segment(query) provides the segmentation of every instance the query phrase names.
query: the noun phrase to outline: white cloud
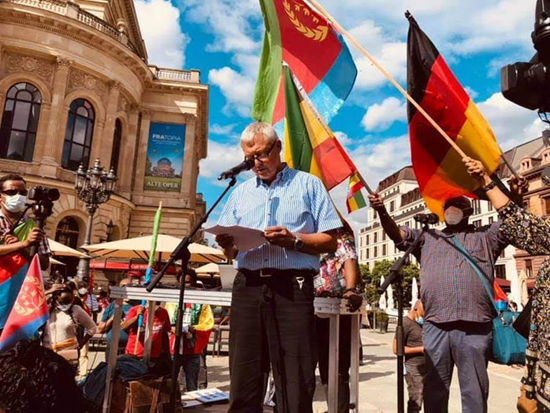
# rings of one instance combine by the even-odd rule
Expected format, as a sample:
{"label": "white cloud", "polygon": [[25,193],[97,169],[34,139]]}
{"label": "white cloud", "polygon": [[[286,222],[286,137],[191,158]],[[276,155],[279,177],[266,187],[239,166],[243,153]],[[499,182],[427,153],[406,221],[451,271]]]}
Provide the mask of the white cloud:
{"label": "white cloud", "polygon": [[149,58],[149,63],[161,67],[181,69],[185,63],[185,49],[190,39],[183,33],[179,23],[180,11],[167,0],[136,0],[135,5],[141,31],[146,45]]}
{"label": "white cloud", "polygon": [[[382,142],[373,144],[368,143],[371,137],[367,137],[363,139],[356,149],[348,149],[348,153],[358,168],[372,190],[376,190],[379,182],[383,179],[405,166],[410,164],[410,156],[409,141],[407,136],[390,138]],[[355,231],[367,225],[367,220],[366,209],[362,209],[351,214],[347,215],[346,198],[348,190],[348,182],[346,181],[331,191],[331,195],[334,201],[336,206],[348,221]],[[367,192],[363,190],[363,195],[367,198]]]}
{"label": "white cloud", "polygon": [[472,100],[475,100],[479,95],[479,93],[469,86],[465,86],[465,89],[468,94]]}
{"label": "white cloud", "polygon": [[521,143],[531,140],[540,136],[544,127],[537,115],[536,112],[525,109],[509,101],[500,93],[495,93],[485,101],[478,104],[478,107],[490,123],[499,143],[503,150],[507,150]]}
{"label": "white cloud", "polygon": [[204,178],[213,178],[218,176],[222,172],[240,163],[243,159],[243,154],[239,144],[223,144],[210,139],[208,142],[208,157],[200,161],[200,176]]}
{"label": "white cloud", "polygon": [[212,134],[218,135],[222,135],[223,136],[232,134],[236,126],[236,124],[224,125],[214,124],[209,127],[209,132]]}
{"label": "white cloud", "polygon": [[210,70],[208,77],[209,82],[214,85],[219,87],[227,100],[227,104],[225,109],[229,111],[234,110],[242,117],[250,117],[250,109],[253,98],[255,83],[251,78],[244,76],[233,69],[228,67],[223,68]]}
{"label": "white cloud", "polygon": [[388,129],[396,121],[407,121],[407,110],[405,101],[393,97],[389,97],[379,104],[375,104],[369,107],[362,120],[362,126],[369,131],[383,131]]}

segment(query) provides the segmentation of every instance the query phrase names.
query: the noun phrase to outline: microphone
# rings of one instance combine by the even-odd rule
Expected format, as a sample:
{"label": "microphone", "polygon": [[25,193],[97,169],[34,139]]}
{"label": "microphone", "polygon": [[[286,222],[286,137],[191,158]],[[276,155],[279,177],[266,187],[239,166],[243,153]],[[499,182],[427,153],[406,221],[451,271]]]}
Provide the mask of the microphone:
{"label": "microphone", "polygon": [[245,159],[245,160],[236,166],[221,173],[219,177],[218,176],[218,180],[222,180],[236,177],[239,173],[252,169],[254,165],[254,159]]}
{"label": "microphone", "polygon": [[426,214],[424,213],[420,213],[413,216],[414,220],[421,223],[422,224],[429,224],[434,225],[439,223],[439,217],[437,214],[431,213]]}

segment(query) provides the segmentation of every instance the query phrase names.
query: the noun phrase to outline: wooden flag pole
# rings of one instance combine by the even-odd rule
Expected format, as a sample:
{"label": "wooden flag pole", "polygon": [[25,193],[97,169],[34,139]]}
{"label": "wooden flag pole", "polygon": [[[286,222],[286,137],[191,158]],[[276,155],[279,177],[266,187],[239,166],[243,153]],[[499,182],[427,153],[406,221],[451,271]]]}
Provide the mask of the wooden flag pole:
{"label": "wooden flag pole", "polygon": [[[321,6],[317,0],[305,0],[310,3],[334,25],[351,43],[355,45],[390,82],[428,121],[447,141],[463,158],[468,156],[464,152],[432,118],[408,93],[382,65],[345,29]],[[514,175],[519,179],[519,174],[506,158],[504,157],[504,153],[501,148],[501,157],[507,166]]]}
{"label": "wooden flag pole", "polygon": [[317,0],[306,0],[310,3],[322,14],[353,44],[368,58],[371,62],[399,91],[429,122],[463,158],[468,156],[464,152],[449,136],[433,119],[408,93],[395,79],[354,37],[346,30],[321,6]]}
{"label": "wooden flag pole", "polygon": [[[334,135],[325,120],[318,111],[314,104],[311,101],[308,95],[296,76],[291,72],[292,77],[295,84],[302,98],[308,104],[310,109],[317,119],[325,131],[329,135]],[[370,187],[357,169],[356,173],[362,183],[369,194],[373,195],[374,193]],[[283,66],[287,65],[283,62]],[[336,137],[333,138],[336,139]]]}

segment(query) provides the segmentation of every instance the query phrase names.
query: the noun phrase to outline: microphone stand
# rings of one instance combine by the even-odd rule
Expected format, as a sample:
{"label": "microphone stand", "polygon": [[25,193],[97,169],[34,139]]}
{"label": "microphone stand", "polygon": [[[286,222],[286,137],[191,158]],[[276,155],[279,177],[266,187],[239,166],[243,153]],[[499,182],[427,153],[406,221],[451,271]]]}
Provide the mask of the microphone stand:
{"label": "microphone stand", "polygon": [[181,259],[183,272],[180,287],[177,311],[176,326],[176,334],[174,346],[174,358],[172,366],[171,379],[170,412],[174,413],[176,404],[176,393],[178,384],[177,380],[180,364],[180,345],[182,337],[182,324],[184,309],[183,311],[185,288],[185,276],[188,269],[188,265],[191,255],[189,248],[193,238],[207,220],[212,212],[217,206],[229,191],[237,182],[235,175],[231,175],[228,185],[205,215],[196,225],[188,236],[184,237],[176,248],[171,254],[169,259],[162,269],[158,272],[149,285],[145,286],[148,292],[153,291],[168,269],[176,259]]}
{"label": "microphone stand", "polygon": [[403,318],[403,300],[404,298],[402,280],[402,268],[409,262],[409,258],[412,253],[419,245],[424,235],[430,227],[425,221],[423,224],[422,231],[405,252],[403,256],[393,263],[388,277],[382,285],[377,290],[382,295],[393,282],[396,290],[396,296],[398,304],[398,313],[396,333],[397,349],[397,379],[398,413],[405,413],[404,394],[404,341]]}

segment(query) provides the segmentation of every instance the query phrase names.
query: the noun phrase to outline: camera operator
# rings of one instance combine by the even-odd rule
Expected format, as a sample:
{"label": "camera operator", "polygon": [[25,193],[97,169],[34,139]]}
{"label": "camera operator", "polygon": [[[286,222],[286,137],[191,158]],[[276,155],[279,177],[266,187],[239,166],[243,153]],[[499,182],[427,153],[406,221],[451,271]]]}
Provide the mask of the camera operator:
{"label": "camera operator", "polygon": [[[0,231],[1,237],[0,256],[16,253],[21,253],[28,258],[29,248],[33,245],[38,244],[38,252],[40,259],[40,265],[43,270],[47,269],[49,265],[49,257],[51,253],[47,239],[41,229],[35,226],[31,231],[17,230],[23,229],[29,220],[29,216],[22,217],[26,207],[27,196],[28,192],[26,182],[20,175],[10,174],[0,177]],[[12,227],[17,223],[17,227],[12,232]]]}

